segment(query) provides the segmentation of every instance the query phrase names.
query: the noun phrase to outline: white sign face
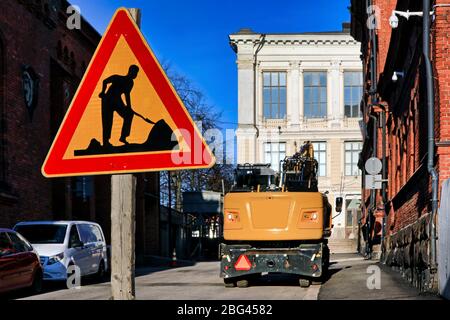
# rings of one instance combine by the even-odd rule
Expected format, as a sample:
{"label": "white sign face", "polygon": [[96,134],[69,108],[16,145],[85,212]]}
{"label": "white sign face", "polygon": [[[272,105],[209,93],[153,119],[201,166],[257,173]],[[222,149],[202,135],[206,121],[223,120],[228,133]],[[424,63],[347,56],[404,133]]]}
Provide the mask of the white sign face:
{"label": "white sign face", "polygon": [[371,157],[373,158],[368,159],[365,164],[365,168],[368,174],[374,175],[379,174],[382,169],[382,163],[378,158],[374,157]]}
{"label": "white sign face", "polygon": [[382,176],[380,175],[366,175],[365,178],[365,189],[370,190],[377,190],[382,189]]}

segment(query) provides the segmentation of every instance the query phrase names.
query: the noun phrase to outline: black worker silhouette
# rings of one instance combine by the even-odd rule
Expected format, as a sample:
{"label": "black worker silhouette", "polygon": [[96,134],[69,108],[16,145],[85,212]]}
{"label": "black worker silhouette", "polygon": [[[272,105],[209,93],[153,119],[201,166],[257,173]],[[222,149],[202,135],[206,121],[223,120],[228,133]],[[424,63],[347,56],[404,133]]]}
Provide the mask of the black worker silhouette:
{"label": "black worker silhouette", "polygon": [[[139,73],[139,67],[135,65],[131,65],[127,75],[123,76],[119,75],[113,75],[107,78],[103,82],[102,91],[99,95],[102,101],[101,107],[102,121],[102,144],[97,140],[93,138],[87,148],[83,150],[75,150],[74,155],[79,156],[120,153],[142,152],[153,151],[165,151],[178,149],[178,143],[173,136],[173,132],[169,125],[162,119],[156,122],[154,122],[133,110],[131,99],[131,93],[134,85],[134,81]],[[129,143],[127,140],[130,134],[133,118],[135,115],[154,127],[149,132],[147,140],[143,144]],[[114,112],[123,118],[123,124],[119,141],[125,145],[113,146],[110,142]],[[125,97],[125,104],[122,98],[123,94]]]}
{"label": "black worker silhouette", "polygon": [[[114,75],[109,77],[103,81],[102,91],[99,96],[102,100],[102,114],[103,136],[103,147],[110,146],[111,131],[113,122],[113,117],[115,111],[123,118],[123,124],[121,134],[119,141],[128,144],[126,139],[130,134],[131,126],[134,114],[132,108],[130,95],[134,85],[134,80],[137,76],[139,71],[139,67],[135,65],[130,65],[127,76]],[[123,102],[122,95],[124,94],[126,103]],[[108,84],[109,87],[107,91]]]}

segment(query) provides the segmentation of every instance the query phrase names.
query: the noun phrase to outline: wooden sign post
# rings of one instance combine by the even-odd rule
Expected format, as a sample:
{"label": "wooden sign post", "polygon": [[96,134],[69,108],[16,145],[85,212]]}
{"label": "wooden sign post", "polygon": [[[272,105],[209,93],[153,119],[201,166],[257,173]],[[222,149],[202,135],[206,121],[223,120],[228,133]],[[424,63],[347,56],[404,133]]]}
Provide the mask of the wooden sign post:
{"label": "wooden sign post", "polygon": [[[112,249],[111,258],[111,288],[113,300],[135,300],[135,294],[135,214],[136,192],[136,177],[132,174],[126,174],[122,175],[113,175],[111,179],[111,245]],[[136,22],[140,28],[140,9],[129,9],[131,15]]]}
{"label": "wooden sign post", "polygon": [[113,300],[135,300],[135,283],[134,279],[135,261],[135,205],[136,177],[129,173],[125,175],[116,175],[112,176],[111,181],[112,190],[111,195],[111,268],[111,287]]}

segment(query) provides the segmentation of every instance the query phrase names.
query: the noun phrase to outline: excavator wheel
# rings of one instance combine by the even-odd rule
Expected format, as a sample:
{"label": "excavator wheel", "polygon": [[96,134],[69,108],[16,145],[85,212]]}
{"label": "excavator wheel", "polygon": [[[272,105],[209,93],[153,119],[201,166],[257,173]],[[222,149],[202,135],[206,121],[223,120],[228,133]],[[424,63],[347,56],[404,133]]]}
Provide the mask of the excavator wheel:
{"label": "excavator wheel", "polygon": [[236,284],[233,280],[228,279],[224,279],[224,284],[225,288],[233,288],[237,285]]}
{"label": "excavator wheel", "polygon": [[300,287],[304,288],[308,288],[311,284],[311,281],[308,279],[304,279],[300,278],[299,281],[299,283]]}
{"label": "excavator wheel", "polygon": [[245,288],[249,287],[249,280],[243,279],[242,280],[238,280],[236,283],[237,287],[241,288]]}

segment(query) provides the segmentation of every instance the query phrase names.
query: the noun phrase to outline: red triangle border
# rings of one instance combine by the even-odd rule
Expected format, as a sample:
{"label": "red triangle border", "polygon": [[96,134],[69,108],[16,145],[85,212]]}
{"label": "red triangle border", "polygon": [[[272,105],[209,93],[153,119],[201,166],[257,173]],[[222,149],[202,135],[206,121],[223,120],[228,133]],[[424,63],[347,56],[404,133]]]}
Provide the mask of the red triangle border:
{"label": "red triangle border", "polygon": [[[42,174],[47,177],[55,177],[123,173],[202,168],[208,168],[214,165],[215,159],[174,89],[170,83],[156,58],[131,17],[127,9],[121,8],[116,12],[95,53],[62,123],[42,168]],[[141,154],[129,154],[72,159],[63,159],[64,155],[105,68],[121,36],[125,38],[140,64],[143,70],[158,94],[177,127],[185,130],[190,133],[192,137],[184,137],[190,149],[201,151],[201,159],[192,152],[185,152],[183,159],[190,159],[189,163],[174,164],[172,160],[172,152],[168,152]]]}

